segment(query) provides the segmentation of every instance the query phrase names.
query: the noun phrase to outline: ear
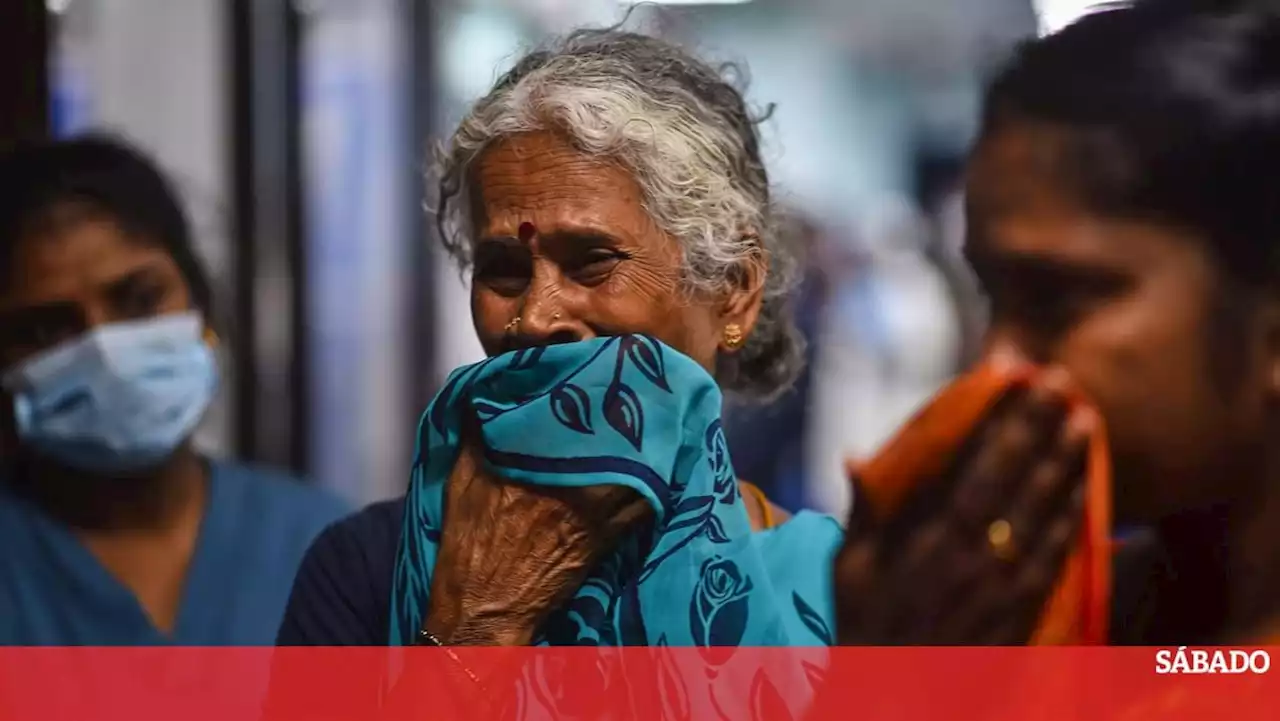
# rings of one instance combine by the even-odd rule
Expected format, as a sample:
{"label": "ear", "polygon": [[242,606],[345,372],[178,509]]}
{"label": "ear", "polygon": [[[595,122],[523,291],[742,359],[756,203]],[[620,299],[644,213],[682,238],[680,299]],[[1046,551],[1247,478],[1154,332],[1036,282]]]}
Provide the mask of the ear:
{"label": "ear", "polygon": [[[720,321],[722,330],[734,324],[741,329],[742,337],[746,338],[750,336],[758,320],[762,305],[764,288],[768,272],[768,261],[762,249],[741,264],[732,273],[732,289],[725,298],[721,308]],[[730,353],[740,349],[741,345],[730,347],[723,336],[720,341],[721,350]]]}

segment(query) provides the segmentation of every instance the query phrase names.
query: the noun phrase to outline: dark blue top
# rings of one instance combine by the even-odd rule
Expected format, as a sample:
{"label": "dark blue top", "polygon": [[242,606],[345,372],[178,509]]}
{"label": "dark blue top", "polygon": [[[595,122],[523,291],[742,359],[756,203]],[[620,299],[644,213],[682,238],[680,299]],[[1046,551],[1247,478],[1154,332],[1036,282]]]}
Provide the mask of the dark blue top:
{"label": "dark blue top", "polygon": [[193,556],[173,635],[166,635],[154,627],[134,595],[114,578],[69,530],[33,506],[0,488],[0,645],[182,645],[186,646],[273,645],[296,570],[308,546],[322,529],[346,512],[346,506],[331,496],[277,473],[243,466],[217,463],[212,466],[209,503]]}
{"label": "dark blue top", "polygon": [[385,646],[389,639],[389,611],[396,554],[401,536],[405,501],[400,498],[373,505],[327,528],[316,540],[302,561],[277,639],[277,644],[283,646]]}

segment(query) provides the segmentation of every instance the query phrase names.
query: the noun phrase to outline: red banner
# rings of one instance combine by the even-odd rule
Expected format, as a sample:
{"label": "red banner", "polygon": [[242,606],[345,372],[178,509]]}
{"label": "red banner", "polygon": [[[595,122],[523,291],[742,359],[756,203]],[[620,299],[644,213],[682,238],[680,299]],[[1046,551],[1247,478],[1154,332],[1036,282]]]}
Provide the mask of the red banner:
{"label": "red banner", "polygon": [[1272,671],[1271,662],[1280,648],[1225,648],[819,649],[655,648],[482,649],[58,648],[0,649],[0,721],[201,721],[205,720],[324,721],[395,719],[635,719],[781,721],[867,720],[1097,721],[1274,720],[1280,703],[1280,671]]}

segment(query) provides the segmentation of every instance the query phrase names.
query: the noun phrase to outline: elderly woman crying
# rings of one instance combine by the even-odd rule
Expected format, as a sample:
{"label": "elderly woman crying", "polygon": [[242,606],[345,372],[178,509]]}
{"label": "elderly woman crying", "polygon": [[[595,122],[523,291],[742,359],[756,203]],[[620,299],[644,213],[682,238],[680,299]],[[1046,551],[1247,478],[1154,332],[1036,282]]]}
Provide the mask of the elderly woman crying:
{"label": "elderly woman crying", "polygon": [[586,30],[523,58],[472,108],[439,153],[439,221],[445,246],[471,273],[473,322],[489,360],[455,372],[423,417],[412,481],[406,498],[372,507],[333,527],[316,542],[299,575],[279,640],[283,645],[698,645],[709,663],[724,664],[738,646],[823,645],[831,640],[830,560],[839,546],[840,528],[831,518],[807,513],[786,520],[756,490],[734,477],[720,425],[721,389],[765,397],[785,389],[800,369],[800,342],[783,307],[791,259],[776,233],[756,128],[741,93],[709,66],[662,40],[611,30]]}

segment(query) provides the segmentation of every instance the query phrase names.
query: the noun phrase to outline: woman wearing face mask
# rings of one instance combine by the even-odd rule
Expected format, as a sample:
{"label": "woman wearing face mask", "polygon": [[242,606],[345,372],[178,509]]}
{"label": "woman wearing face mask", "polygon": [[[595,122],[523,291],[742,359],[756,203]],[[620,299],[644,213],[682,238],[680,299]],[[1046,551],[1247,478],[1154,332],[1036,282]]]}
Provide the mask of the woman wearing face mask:
{"label": "woman wearing face mask", "polygon": [[217,390],[216,337],[208,325],[210,285],[194,255],[188,226],[174,193],[152,164],[129,148],[106,139],[89,138],[18,149],[0,158],[0,377],[4,403],[0,408],[0,645],[252,645],[272,642],[297,564],[313,536],[344,511],[340,503],[275,473],[204,459],[189,442]]}

